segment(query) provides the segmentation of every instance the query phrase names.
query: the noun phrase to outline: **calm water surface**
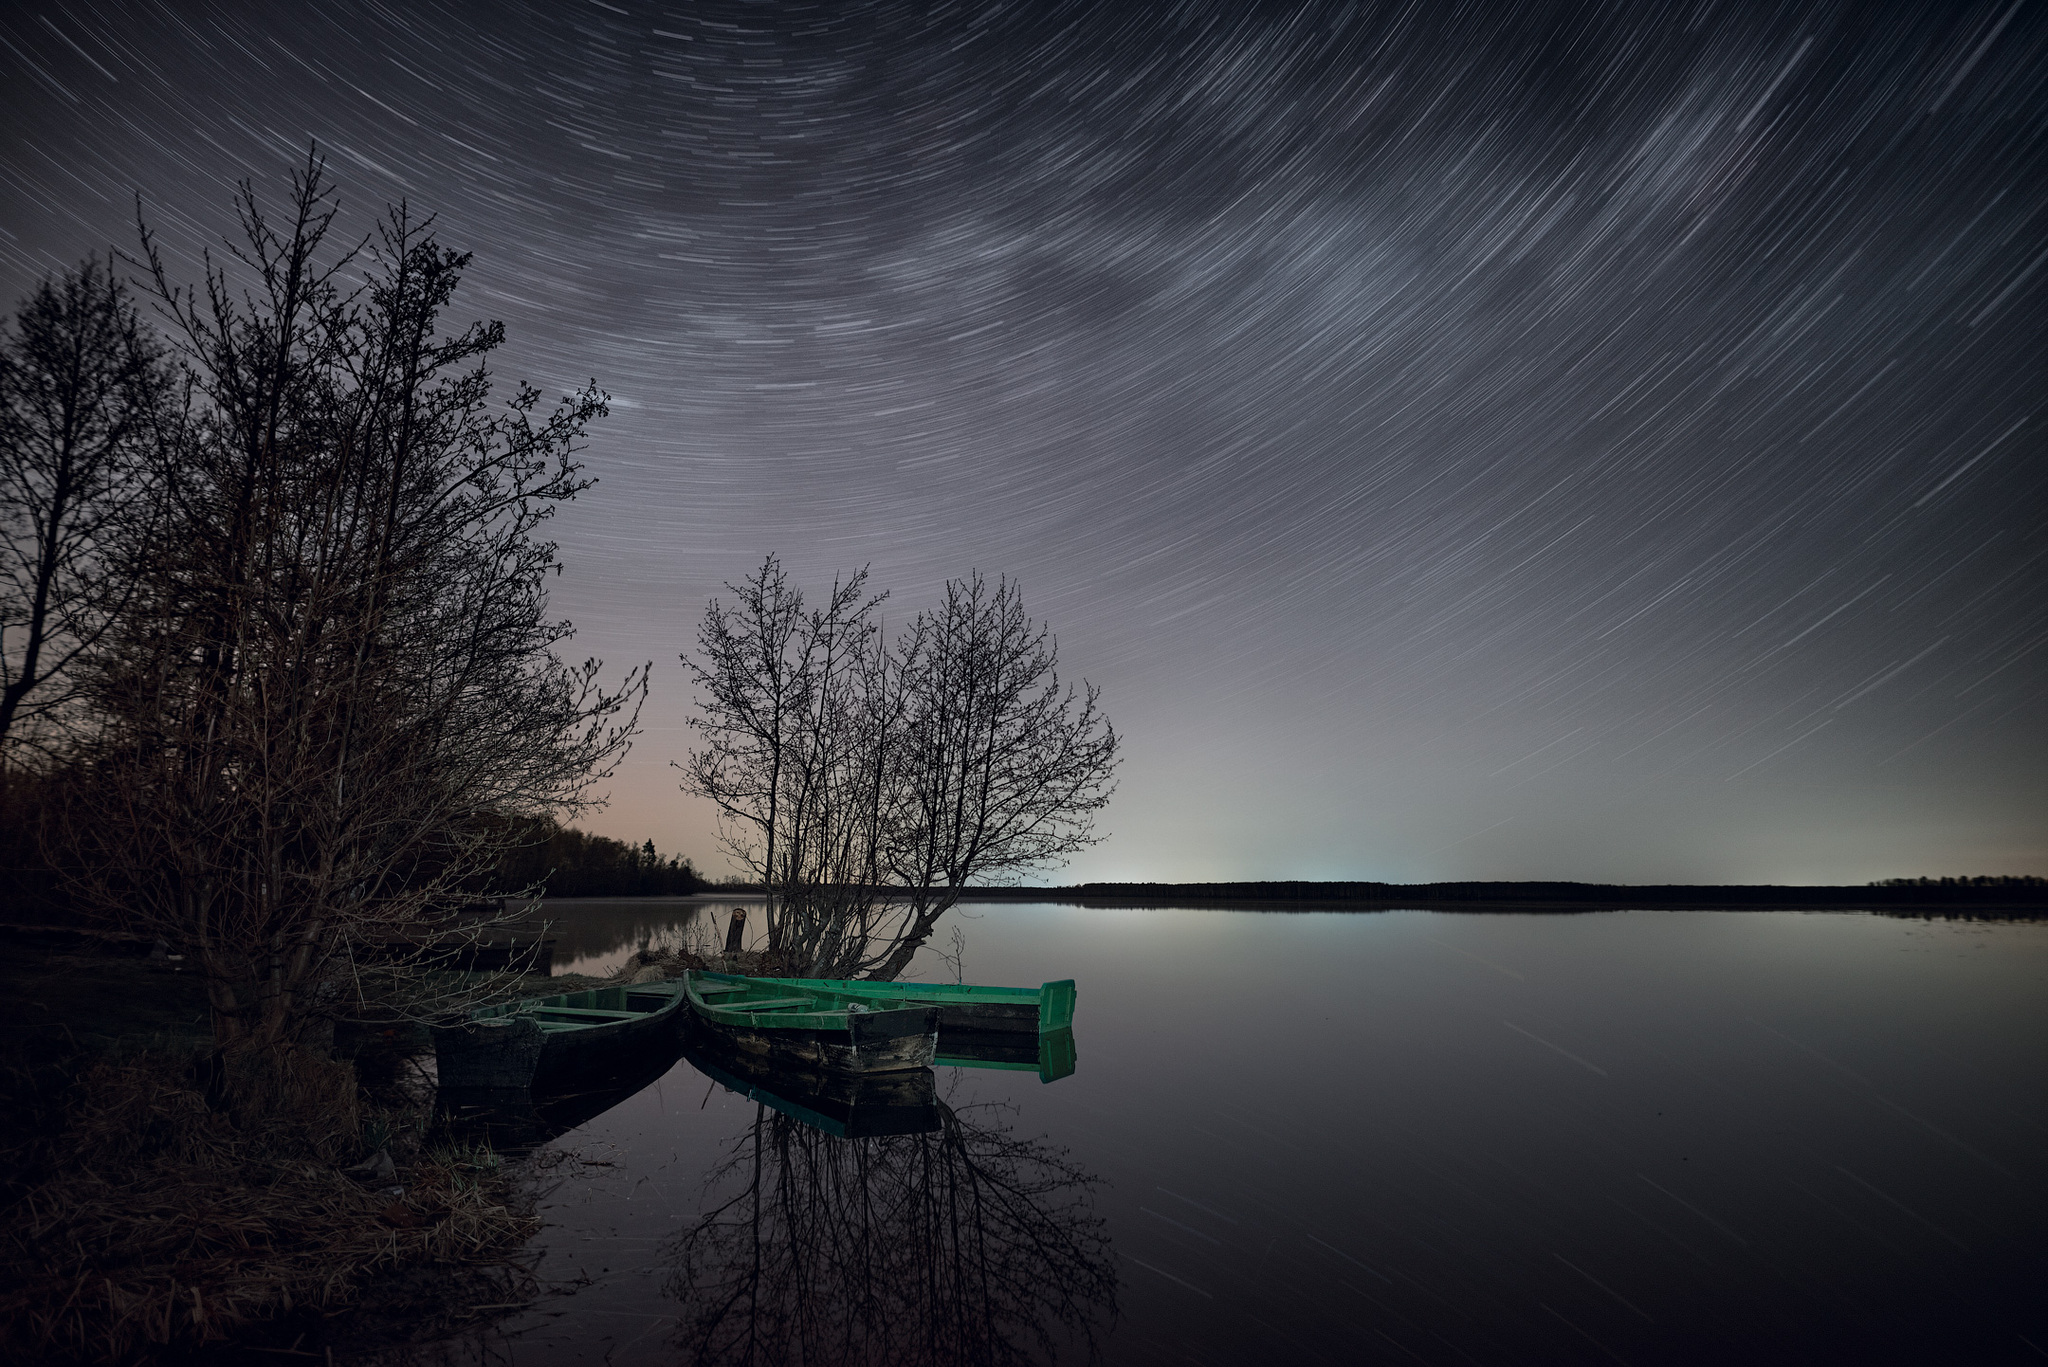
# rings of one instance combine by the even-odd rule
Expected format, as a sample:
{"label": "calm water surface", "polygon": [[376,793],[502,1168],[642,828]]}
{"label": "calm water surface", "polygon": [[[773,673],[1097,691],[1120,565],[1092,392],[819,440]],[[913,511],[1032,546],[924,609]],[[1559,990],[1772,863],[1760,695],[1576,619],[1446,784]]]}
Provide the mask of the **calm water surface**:
{"label": "calm water surface", "polygon": [[[841,1361],[1100,1359],[1116,1363],[1371,1362],[1438,1363],[2041,1362],[2048,1351],[2048,926],[1922,923],[1848,914],[1631,912],[1581,915],[1305,914],[995,904],[964,916],[967,980],[1012,984],[1078,978],[1077,1070],[1048,1085],[1030,1071],[939,1069],[940,1129],[890,1138],[837,1139],[743,1098],[681,1061],[640,1092],[551,1142],[576,1157],[546,1205],[544,1278],[584,1284],[504,1323],[465,1351],[512,1364]],[[640,935],[676,928],[696,908],[611,904],[566,934],[562,968],[616,964]]]}

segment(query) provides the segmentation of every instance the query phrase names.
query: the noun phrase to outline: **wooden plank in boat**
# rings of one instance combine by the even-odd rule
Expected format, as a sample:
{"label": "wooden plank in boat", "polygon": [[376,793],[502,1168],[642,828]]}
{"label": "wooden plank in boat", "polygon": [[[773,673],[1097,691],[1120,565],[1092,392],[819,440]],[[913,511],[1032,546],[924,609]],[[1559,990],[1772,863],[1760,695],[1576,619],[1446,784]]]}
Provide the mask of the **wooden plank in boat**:
{"label": "wooden plank in boat", "polygon": [[635,1011],[607,1010],[561,1006],[537,1006],[529,1009],[531,1014],[563,1016],[585,1019],[597,1022],[640,1019],[648,1013]]}

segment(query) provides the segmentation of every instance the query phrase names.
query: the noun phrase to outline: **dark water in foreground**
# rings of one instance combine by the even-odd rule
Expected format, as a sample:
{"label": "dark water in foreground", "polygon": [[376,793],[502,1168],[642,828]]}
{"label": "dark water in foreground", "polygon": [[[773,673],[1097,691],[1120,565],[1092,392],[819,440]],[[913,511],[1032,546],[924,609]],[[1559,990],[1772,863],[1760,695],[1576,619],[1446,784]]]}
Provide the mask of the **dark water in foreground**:
{"label": "dark water in foreground", "polygon": [[935,1131],[841,1139],[743,1099],[682,1060],[635,1095],[551,1142],[579,1157],[546,1204],[544,1278],[588,1282],[503,1322],[453,1355],[513,1364],[1033,1360],[1049,1350],[1121,1363],[1366,1362],[1479,1363],[2042,1362],[2048,1345],[2048,925],[1927,923],[1842,914],[1646,912],[1543,916],[1402,913],[1301,915],[1023,905],[979,907],[965,924],[969,981],[1079,980],[1076,1071],[1048,1085],[1034,1071],[938,1070]]}

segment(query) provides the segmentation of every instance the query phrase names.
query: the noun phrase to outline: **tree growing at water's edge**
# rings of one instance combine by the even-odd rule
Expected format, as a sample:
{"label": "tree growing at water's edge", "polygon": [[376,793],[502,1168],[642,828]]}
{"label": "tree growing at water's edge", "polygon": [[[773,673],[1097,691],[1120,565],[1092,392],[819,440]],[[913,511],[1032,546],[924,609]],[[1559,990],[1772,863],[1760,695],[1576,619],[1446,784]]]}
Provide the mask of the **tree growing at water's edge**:
{"label": "tree growing at water's edge", "polygon": [[1119,742],[1093,685],[1062,685],[1051,632],[1027,616],[1017,584],[975,575],[948,583],[942,605],[919,614],[891,640],[879,619],[885,596],[867,591],[865,570],[835,584],[821,606],[809,609],[772,554],[756,573],[707,606],[695,654],[681,657],[701,691],[694,725],[703,741],[684,764],[684,789],[714,803],[726,852],[766,888],[768,949],[789,969],[826,976],[895,978],[965,889],[976,882],[1011,882],[1095,842],[1094,820],[1113,792]]}
{"label": "tree growing at water's edge", "polygon": [[[409,1152],[421,1099],[327,1054],[311,1027],[373,1005],[417,1017],[462,1007],[505,979],[438,971],[463,941],[489,933],[521,847],[546,843],[624,753],[647,682],[643,669],[615,688],[556,656],[571,631],[548,613],[546,519],[589,485],[575,455],[606,400],[594,386],[550,406],[528,385],[498,391],[486,364],[504,339],[498,323],[441,330],[467,261],[401,205],[362,243],[340,244],[322,166],[310,158],[276,218],[242,185],[239,229],[194,288],[174,282],[145,227],[133,286],[113,285],[92,261],[35,292],[0,345],[0,739],[0,911],[92,915],[170,943],[180,965],[57,968],[5,1062],[0,1207],[0,1356],[11,1362],[188,1357],[281,1313],[338,1311],[370,1277],[417,1264],[503,1263],[536,1227],[503,1172],[449,1153]],[[193,1061],[180,1042],[192,985],[204,985],[215,1049]],[[405,1195],[342,1175],[368,1149],[384,1149]],[[689,874],[643,847],[630,862],[636,876]],[[106,1010],[110,982],[136,997],[138,1015]],[[102,1029],[123,1031],[119,1057],[100,1057]],[[129,290],[156,307],[154,325],[128,305]]]}
{"label": "tree growing at water's edge", "polygon": [[590,485],[574,456],[606,398],[594,385],[550,408],[525,384],[501,401],[486,363],[505,338],[497,322],[444,334],[439,323],[469,262],[401,205],[354,250],[330,244],[335,209],[320,163],[309,160],[276,219],[242,186],[239,231],[196,288],[174,283],[145,228],[138,266],[171,341],[177,400],[160,412],[146,458],[153,526],[110,547],[134,592],[84,663],[67,840],[81,895],[126,928],[176,942],[204,974],[222,1047],[274,1047],[349,995],[363,965],[465,925],[467,895],[536,821],[578,811],[627,748],[647,674],[606,689],[595,661],[569,666],[555,655],[571,629],[548,614],[545,577],[555,570],[555,546],[539,534],[554,510]]}

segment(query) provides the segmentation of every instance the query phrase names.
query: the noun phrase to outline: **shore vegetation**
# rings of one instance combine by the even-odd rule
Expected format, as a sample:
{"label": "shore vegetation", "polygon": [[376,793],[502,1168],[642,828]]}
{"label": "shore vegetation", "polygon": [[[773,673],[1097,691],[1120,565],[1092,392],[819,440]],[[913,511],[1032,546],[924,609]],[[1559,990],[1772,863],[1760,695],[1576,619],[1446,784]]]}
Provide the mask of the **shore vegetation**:
{"label": "shore vegetation", "polygon": [[[447,972],[450,950],[485,941],[515,918],[503,881],[535,847],[558,841],[629,746],[648,673],[606,683],[600,662],[564,658],[572,628],[549,612],[547,581],[559,569],[547,522],[591,484],[577,456],[608,401],[594,383],[556,400],[493,374],[504,326],[445,321],[471,258],[440,241],[433,220],[397,204],[360,239],[343,240],[325,166],[311,156],[275,201],[242,184],[233,226],[188,282],[145,221],[125,265],[89,259],[34,291],[0,341],[0,841],[30,897],[120,944],[154,946],[149,964],[199,1016],[151,1043],[131,1034],[16,1062],[11,1072],[1,1315],[15,1360],[125,1360],[216,1341],[254,1320],[342,1302],[371,1275],[424,1261],[490,1262],[532,1230],[490,1157],[405,1149],[420,1099],[366,1077],[333,1047],[336,1025],[403,1036],[422,1022],[517,988],[519,975]],[[56,1020],[97,964],[57,954],[40,988]],[[645,878],[695,879],[648,848],[623,861]]]}

